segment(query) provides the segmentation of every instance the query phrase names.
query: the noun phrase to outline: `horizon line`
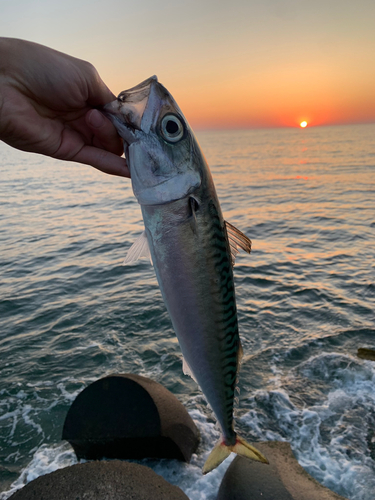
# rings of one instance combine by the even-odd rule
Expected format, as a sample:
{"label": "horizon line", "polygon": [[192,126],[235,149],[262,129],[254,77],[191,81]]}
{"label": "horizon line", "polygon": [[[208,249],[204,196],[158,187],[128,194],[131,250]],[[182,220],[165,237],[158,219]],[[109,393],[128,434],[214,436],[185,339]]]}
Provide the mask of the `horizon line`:
{"label": "horizon line", "polygon": [[356,126],[371,125],[375,125],[375,120],[371,121],[359,122],[332,123],[328,123],[313,125],[315,124],[309,124],[304,128],[300,127],[298,124],[294,125],[245,125],[221,126],[209,126],[192,125],[193,129],[198,131],[217,131],[256,130],[281,129],[295,129],[299,130],[304,131],[311,128],[334,127]]}

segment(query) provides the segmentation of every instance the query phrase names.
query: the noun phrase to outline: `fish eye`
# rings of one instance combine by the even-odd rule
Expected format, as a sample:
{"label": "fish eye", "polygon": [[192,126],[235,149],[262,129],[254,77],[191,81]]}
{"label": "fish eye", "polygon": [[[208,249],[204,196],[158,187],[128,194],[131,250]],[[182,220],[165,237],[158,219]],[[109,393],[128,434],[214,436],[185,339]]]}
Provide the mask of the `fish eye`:
{"label": "fish eye", "polygon": [[126,98],[126,96],[125,92],[122,92],[118,95],[117,100],[119,100],[121,102],[125,102]]}
{"label": "fish eye", "polygon": [[179,141],[183,138],[185,130],[182,120],[178,116],[171,114],[169,114],[164,116],[161,122],[161,133],[164,139],[169,142],[175,143]]}

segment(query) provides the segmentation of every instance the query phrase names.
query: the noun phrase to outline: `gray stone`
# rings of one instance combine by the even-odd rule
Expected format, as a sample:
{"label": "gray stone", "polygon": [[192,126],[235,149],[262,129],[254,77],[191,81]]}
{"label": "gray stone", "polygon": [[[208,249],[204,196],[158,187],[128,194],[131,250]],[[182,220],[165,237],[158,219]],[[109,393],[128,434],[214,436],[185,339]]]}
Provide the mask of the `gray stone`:
{"label": "gray stone", "polygon": [[180,488],[172,485],[147,467],[132,463],[123,462],[117,460],[108,462],[94,462],[74,465],[40,477],[29,483],[24,487],[13,494],[9,499],[16,500],[140,500],[189,500]]}
{"label": "gray stone", "polygon": [[375,349],[365,348],[358,348],[357,355],[359,358],[367,360],[375,361]]}
{"label": "gray stone", "polygon": [[94,460],[102,458],[132,459],[151,458],[172,458],[189,462],[199,443],[198,429],[184,407],[173,394],[161,385],[147,378],[131,374],[108,376],[91,384],[78,395],[68,412],[64,425],[62,439],[69,441],[74,449],[78,459],[84,458]]}
{"label": "gray stone", "polygon": [[282,442],[266,442],[264,443],[256,443],[256,447],[266,456],[270,463],[268,465],[238,457],[235,458],[229,467],[223,479],[218,493],[217,500],[347,500],[323,486],[310,476],[298,463],[288,443]]}

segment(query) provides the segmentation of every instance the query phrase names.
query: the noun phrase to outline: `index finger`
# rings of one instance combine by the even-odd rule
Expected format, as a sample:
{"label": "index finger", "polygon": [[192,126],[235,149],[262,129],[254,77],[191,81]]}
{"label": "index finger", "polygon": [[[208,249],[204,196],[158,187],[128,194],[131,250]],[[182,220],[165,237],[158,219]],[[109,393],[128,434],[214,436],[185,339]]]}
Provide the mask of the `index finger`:
{"label": "index finger", "polygon": [[125,159],[113,153],[97,147],[85,145],[71,160],[72,161],[89,165],[107,174],[108,174],[130,178],[130,172]]}

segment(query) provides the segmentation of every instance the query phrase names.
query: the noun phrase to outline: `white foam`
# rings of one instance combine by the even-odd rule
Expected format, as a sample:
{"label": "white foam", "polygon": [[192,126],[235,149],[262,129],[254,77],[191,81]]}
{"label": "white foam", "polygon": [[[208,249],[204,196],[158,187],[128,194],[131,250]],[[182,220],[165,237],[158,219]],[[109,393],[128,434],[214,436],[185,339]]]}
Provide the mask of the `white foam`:
{"label": "white foam", "polygon": [[35,430],[38,434],[42,434],[44,437],[44,433],[42,427],[31,418],[30,413],[34,411],[33,407],[28,404],[23,407],[22,416],[25,423],[26,424],[34,428]]}
{"label": "white foam", "polygon": [[223,477],[229,465],[234,458],[233,454],[229,457],[218,467],[213,471],[206,475],[201,474],[204,463],[213,447],[220,438],[220,434],[215,423],[207,421],[207,417],[198,410],[191,410],[189,413],[197,426],[201,437],[201,441],[197,453],[193,455],[190,464],[178,462],[177,460],[151,461],[147,460],[140,463],[151,466],[154,471],[163,477],[169,482],[178,486],[183,490],[190,500],[215,500]]}
{"label": "white foam", "polygon": [[0,500],[6,500],[16,491],[38,477],[52,472],[58,469],[72,465],[77,462],[73,449],[66,443],[56,445],[42,445],[34,454],[33,458],[26,468],[22,472],[20,476],[11,486],[9,490],[0,494]]}
{"label": "white foam", "polygon": [[[278,372],[269,390],[259,390],[246,402],[242,402],[241,407],[250,408],[239,420],[239,425],[245,427],[244,438],[252,440],[274,440],[290,442],[299,463],[314,477],[324,485],[351,500],[373,500],[375,488],[375,465],[369,453],[367,433],[372,423],[367,418],[370,414],[375,422],[375,368],[373,364],[338,354],[316,356],[301,364],[284,376]],[[175,460],[144,460],[140,463],[151,467],[168,481],[180,487],[191,500],[215,500],[222,479],[228,466],[233,459],[233,455],[210,474],[203,476],[201,470],[208,455],[220,436],[217,426],[204,413],[205,406],[200,395],[190,400],[190,406],[201,408],[189,412],[201,433],[201,443],[190,464],[182,463]],[[6,500],[15,491],[39,476],[76,463],[76,457],[70,446],[65,444],[43,444],[37,448],[31,461],[8,491],[0,495],[0,500]],[[72,401],[82,389],[76,387],[89,382],[68,378],[57,385],[60,391],[59,400]],[[31,409],[21,396],[20,404],[15,411],[6,413],[2,418],[13,418],[13,430],[17,423],[17,419],[31,419]],[[303,403],[303,389],[312,401]],[[32,421],[27,423],[40,433],[37,423]],[[69,393],[68,386],[74,383],[74,390]]]}
{"label": "white foam", "polygon": [[[202,467],[210,451],[220,436],[215,424],[207,421],[207,417],[196,409],[190,413],[198,428],[201,435],[201,443],[197,454],[193,454],[192,461],[188,464],[174,460],[144,460],[137,462],[150,467],[169,482],[178,486],[186,493],[190,500],[214,500],[226,470],[234,456],[230,457],[216,469],[206,476],[202,476]],[[6,500],[16,491],[38,477],[52,472],[58,469],[73,465],[78,462],[73,450],[67,442],[56,445],[48,445],[44,444],[37,449],[30,463],[21,473],[20,477],[13,483],[8,491],[0,494],[0,500]]]}
{"label": "white foam", "polygon": [[326,385],[323,394],[323,400],[300,408],[290,398],[287,392],[281,388],[267,391],[257,391],[248,402],[252,408],[241,420],[252,430],[253,435],[262,440],[289,441],[300,464],[315,478],[325,486],[351,500],[373,500],[375,488],[375,464],[370,455],[368,448],[367,437],[369,422],[366,417],[375,414],[375,393],[374,389],[375,373],[373,365],[360,362],[353,358],[336,354],[316,356],[304,363],[293,373],[289,374],[288,383],[292,383],[294,377],[302,373],[310,379],[309,389],[314,390],[314,380],[325,381]]}

